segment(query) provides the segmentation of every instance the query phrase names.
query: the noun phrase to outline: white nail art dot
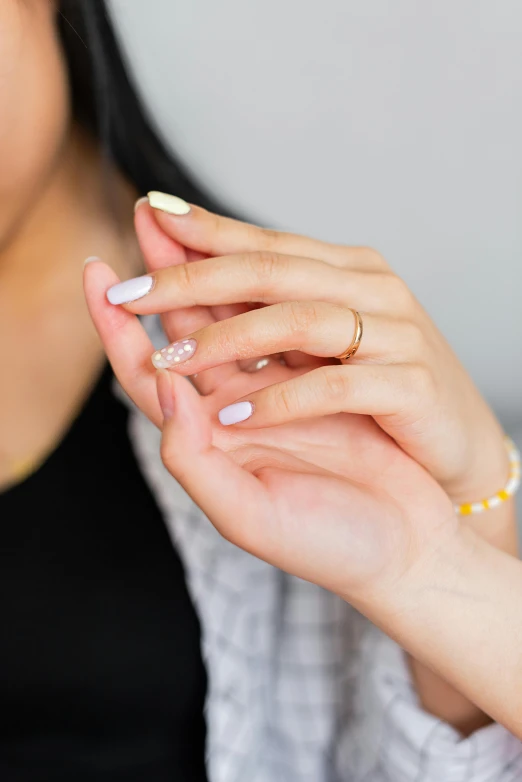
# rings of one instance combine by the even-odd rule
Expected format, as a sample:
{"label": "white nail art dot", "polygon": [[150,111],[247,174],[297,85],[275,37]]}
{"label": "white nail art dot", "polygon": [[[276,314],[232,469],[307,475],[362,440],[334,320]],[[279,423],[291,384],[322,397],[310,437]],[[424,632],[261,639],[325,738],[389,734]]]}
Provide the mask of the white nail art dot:
{"label": "white nail art dot", "polygon": [[174,352],[174,348],[173,347],[169,347],[167,351],[167,353],[171,354],[172,353]]}
{"label": "white nail art dot", "polygon": [[158,354],[155,354],[154,359],[157,361],[161,361],[162,357],[160,353],[156,353]]}
{"label": "white nail art dot", "polygon": [[169,361],[171,361],[173,357],[171,356],[173,355],[167,355],[166,359]]}
{"label": "white nail art dot", "polygon": [[185,354],[184,353],[184,349],[182,348],[178,350],[178,354],[181,355]]}
{"label": "white nail art dot", "polygon": [[175,356],[174,359],[175,362],[179,362],[180,360],[179,356]]}
{"label": "white nail art dot", "polygon": [[[187,351],[191,351],[192,349],[190,345],[185,345],[184,350]],[[180,352],[182,352],[181,350]]]}

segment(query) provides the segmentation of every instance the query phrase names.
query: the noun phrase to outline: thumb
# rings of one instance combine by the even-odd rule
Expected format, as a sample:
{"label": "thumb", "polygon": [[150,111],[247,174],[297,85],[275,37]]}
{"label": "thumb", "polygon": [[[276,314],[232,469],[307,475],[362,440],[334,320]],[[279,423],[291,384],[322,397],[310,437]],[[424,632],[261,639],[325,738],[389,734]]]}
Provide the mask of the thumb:
{"label": "thumb", "polygon": [[163,370],[157,374],[158,399],[164,416],[162,435],[161,454],[164,465],[224,537],[240,547],[259,557],[263,547],[263,521],[269,512],[269,499],[263,484],[255,477],[235,463],[230,456],[212,444],[213,424],[203,399],[187,379],[174,373]]}
{"label": "thumb", "polygon": [[139,243],[148,271],[154,271],[169,266],[188,262],[186,251],[182,244],[174,238],[163,231],[155,218],[151,209],[147,204],[147,199],[142,199],[136,203],[134,220],[136,232]]}

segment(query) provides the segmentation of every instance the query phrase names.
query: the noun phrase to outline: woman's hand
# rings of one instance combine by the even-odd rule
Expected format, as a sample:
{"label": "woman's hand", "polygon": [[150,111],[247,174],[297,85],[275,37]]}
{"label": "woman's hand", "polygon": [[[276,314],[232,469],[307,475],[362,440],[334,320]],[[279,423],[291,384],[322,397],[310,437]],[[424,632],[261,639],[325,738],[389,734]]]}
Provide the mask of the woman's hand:
{"label": "woman's hand", "polygon": [[[217,317],[175,336],[197,342],[196,352],[186,351],[190,359],[172,367],[182,374],[191,375],[224,365],[261,356],[284,353],[289,366],[309,370],[289,377],[248,397],[231,394],[224,401],[229,404],[239,401],[251,401],[253,414],[239,426],[259,428],[290,421],[344,412],[370,415],[404,450],[427,469],[456,503],[480,499],[502,488],[508,473],[507,457],[499,423],[439,331],[405,285],[377,252],[369,249],[337,246],[299,236],[268,231],[192,208],[189,214],[174,216],[155,210],[158,222],[171,238],[190,249],[192,259],[212,255],[217,257],[156,271],[151,293],[127,305],[129,311],[144,314],[202,305],[221,308]],[[354,332],[354,317],[350,308],[361,311],[364,323],[363,341],[355,358],[347,366],[329,360],[346,349]],[[143,243],[149,246],[150,208],[144,205],[138,210],[137,227]],[[229,421],[249,410],[246,405],[227,412]],[[246,302],[269,305],[255,310],[243,304],[240,310],[228,306]],[[166,359],[155,363],[167,367]]]}
{"label": "woman's hand", "polygon": [[[115,274],[104,264],[94,262],[86,266],[85,283],[88,305],[116,374],[131,399],[163,430],[162,461],[227,540],[284,570],[311,581],[351,599],[397,586],[410,570],[431,557],[458,529],[451,502],[432,477],[408,455],[368,416],[340,414],[257,428],[222,427],[217,413],[230,398],[253,394],[267,383],[285,383],[299,377],[304,369],[285,366],[275,360],[259,372],[245,372],[233,364],[199,373],[192,383],[173,372],[162,371],[157,377],[150,361],[152,345],[136,316],[107,302],[106,291],[115,281]],[[175,316],[168,324],[171,337],[179,325]],[[191,317],[213,317],[206,309]]]}
{"label": "woman's hand", "polygon": [[[446,495],[423,469],[411,459],[367,416],[341,414],[263,428],[220,427],[216,414],[226,401],[244,395],[249,397],[265,385],[297,379],[310,366],[307,356],[287,352],[290,367],[273,362],[258,373],[242,372],[235,362],[198,373],[193,382],[205,396],[199,396],[189,383],[172,372],[162,373],[157,387],[163,410],[163,458],[168,467],[224,535],[238,545],[284,569],[336,591],[359,608],[410,651],[516,733],[517,705],[510,697],[518,656],[509,631],[516,612],[506,599],[521,581],[519,563],[480,547],[474,538],[464,540]],[[91,264],[86,270],[86,291],[91,312],[120,381],[137,404],[161,427],[162,413],[149,360],[153,348],[137,319],[124,309],[107,304],[104,293],[117,279],[103,264]],[[147,208],[140,208],[137,219],[144,251],[152,271],[163,265],[201,259],[206,249],[188,251],[160,231]],[[165,313],[164,324],[169,340],[179,340],[191,330],[212,327],[219,318],[238,314],[238,310],[225,305],[217,308],[196,307]],[[494,666],[487,655],[469,657],[482,638],[484,621],[493,623],[509,676],[487,688]]]}

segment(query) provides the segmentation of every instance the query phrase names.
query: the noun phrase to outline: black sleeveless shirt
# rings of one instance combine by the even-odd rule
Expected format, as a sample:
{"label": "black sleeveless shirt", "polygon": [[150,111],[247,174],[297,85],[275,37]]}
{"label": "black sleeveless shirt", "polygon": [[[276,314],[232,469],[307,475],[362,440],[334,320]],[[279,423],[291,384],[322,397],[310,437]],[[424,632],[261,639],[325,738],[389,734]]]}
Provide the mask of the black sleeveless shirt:
{"label": "black sleeveless shirt", "polygon": [[128,782],[204,782],[205,725],[203,716],[206,676],[201,656],[199,622],[186,589],[182,565],[171,543],[159,510],[138,468],[127,433],[127,410],[115,399],[110,388],[112,373],[106,369],[86,405],[58,447],[35,474],[0,495],[0,779],[4,782]]}

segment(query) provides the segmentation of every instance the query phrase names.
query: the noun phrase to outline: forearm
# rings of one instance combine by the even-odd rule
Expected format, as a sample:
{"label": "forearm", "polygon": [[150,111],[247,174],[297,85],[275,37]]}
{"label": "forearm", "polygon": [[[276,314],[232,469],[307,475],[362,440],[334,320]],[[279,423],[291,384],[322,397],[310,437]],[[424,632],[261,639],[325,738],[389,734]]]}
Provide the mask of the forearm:
{"label": "forearm", "polygon": [[494,548],[469,530],[464,530],[450,538],[445,546],[409,573],[404,582],[380,595],[366,595],[359,601],[350,600],[377,625],[392,637],[418,661],[446,681],[484,712],[522,739],[522,709],[520,696],[522,682],[522,564],[516,559]]}
{"label": "forearm", "polygon": [[[460,692],[419,661],[408,655],[408,661],[421,705],[425,710],[456,728],[462,735],[468,735],[489,723],[492,719]],[[515,511],[514,501],[509,501],[488,513],[469,518],[468,526],[498,549],[514,556],[518,554]]]}

